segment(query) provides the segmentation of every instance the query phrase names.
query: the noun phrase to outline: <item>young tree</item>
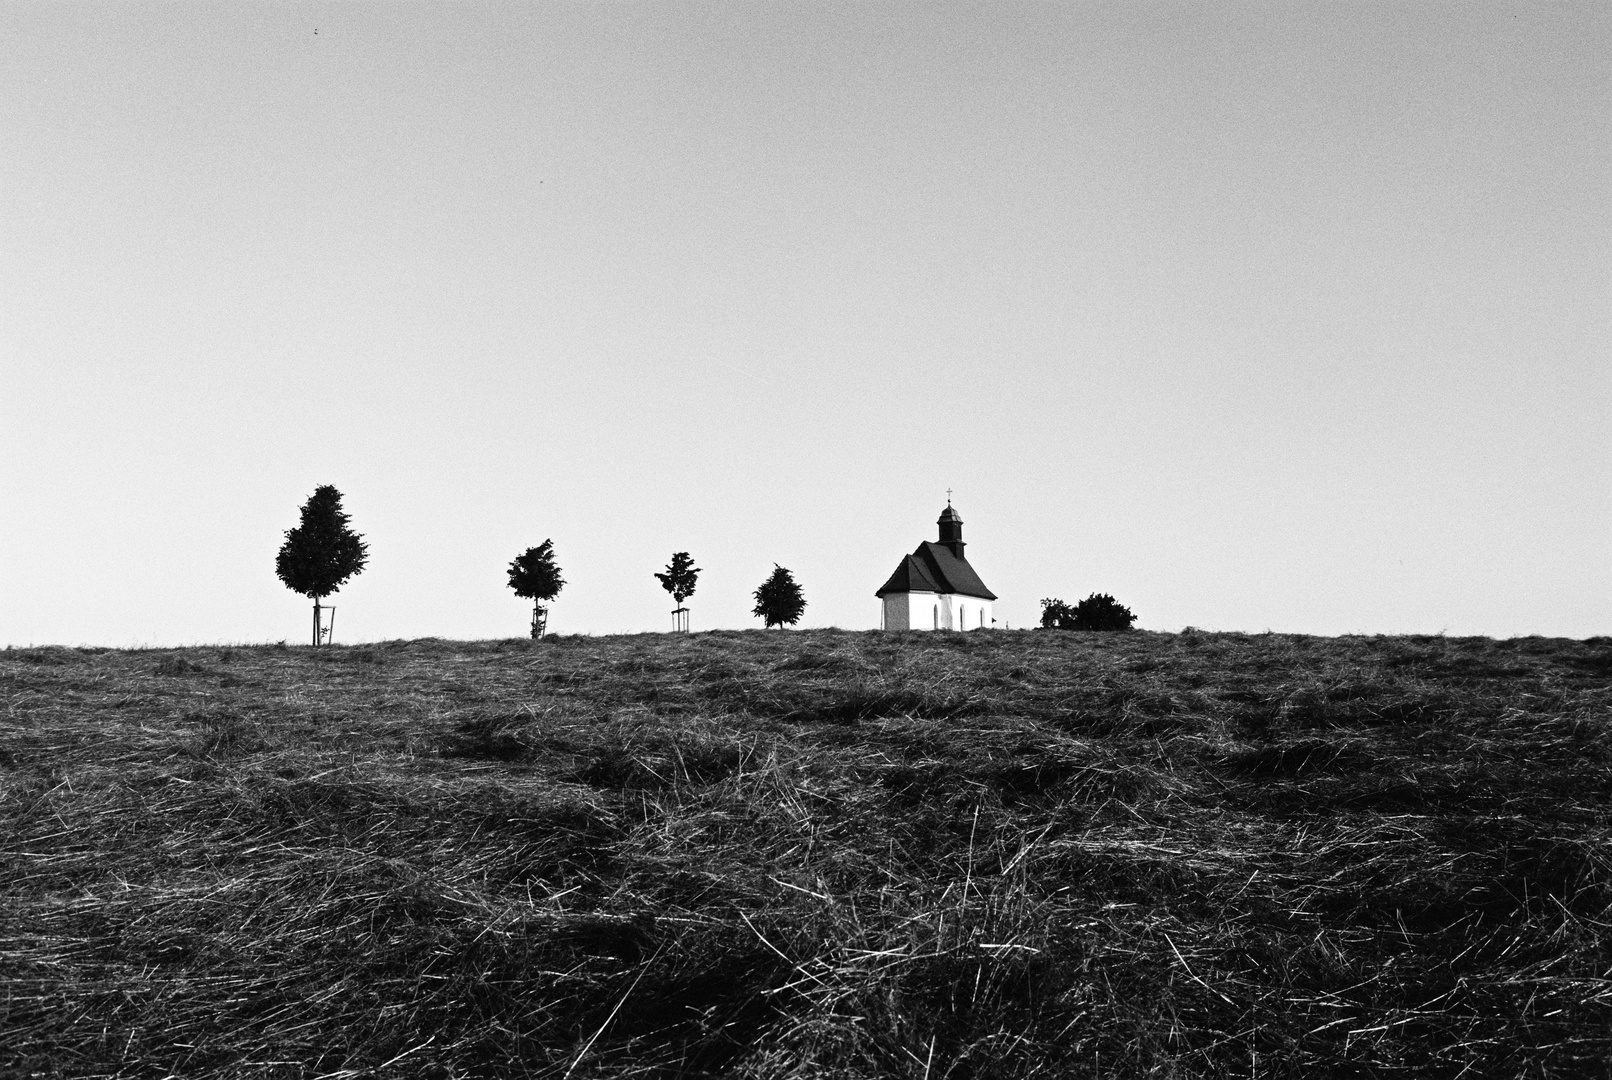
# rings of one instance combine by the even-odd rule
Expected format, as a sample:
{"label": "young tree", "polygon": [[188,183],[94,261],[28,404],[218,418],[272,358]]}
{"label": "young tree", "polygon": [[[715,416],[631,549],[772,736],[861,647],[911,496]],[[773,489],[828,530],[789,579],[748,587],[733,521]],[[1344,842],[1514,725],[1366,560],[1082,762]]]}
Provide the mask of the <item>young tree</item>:
{"label": "young tree", "polygon": [[318,487],[301,509],[300,525],[285,532],[285,539],[277,554],[276,572],[281,581],[293,591],[313,599],[313,645],[319,646],[323,635],[320,601],[364,569],[367,559],[367,545],[361,536],[348,529],[349,515],[341,509],[341,493],[330,484]]}
{"label": "young tree", "polygon": [[687,610],[682,603],[694,593],[700,568],[694,566],[689,552],[675,552],[664,573],[657,572],[654,576],[660,581],[664,589],[670,593],[678,606],[672,613],[674,617],[674,630],[688,631]]}
{"label": "young tree", "polygon": [[791,572],[775,563],[775,569],[769,577],[753,594],[756,601],[752,614],[765,620],[765,627],[792,625],[798,622],[806,605],[800,585],[793,579]]}
{"label": "young tree", "polygon": [[519,597],[534,600],[534,608],[531,633],[532,638],[541,638],[546,628],[547,609],[545,603],[554,599],[565,584],[559,567],[555,564],[552,541],[547,538],[542,544],[528,549],[512,561],[508,569],[509,585]]}

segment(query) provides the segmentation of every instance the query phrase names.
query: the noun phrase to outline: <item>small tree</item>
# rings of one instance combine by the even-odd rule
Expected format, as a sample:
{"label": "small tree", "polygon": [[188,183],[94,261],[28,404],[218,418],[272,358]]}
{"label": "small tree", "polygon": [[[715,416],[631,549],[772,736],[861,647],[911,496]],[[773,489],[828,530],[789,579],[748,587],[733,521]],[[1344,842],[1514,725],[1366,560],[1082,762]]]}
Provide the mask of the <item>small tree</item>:
{"label": "small tree", "polygon": [[1131,629],[1135,619],[1134,614],[1109,594],[1093,594],[1073,607],[1057,599],[1042,599],[1041,627],[1086,631],[1125,631]]}
{"label": "small tree", "polygon": [[508,583],[518,597],[534,600],[531,635],[534,639],[542,637],[546,629],[547,610],[545,603],[553,600],[565,584],[559,568],[555,565],[552,541],[547,538],[542,544],[528,549],[512,561],[508,569]]}
{"label": "small tree", "polygon": [[775,626],[792,625],[798,622],[806,606],[800,585],[794,580],[790,571],[775,563],[775,569],[769,577],[753,594],[756,601],[752,614],[763,619],[767,628]]}
{"label": "small tree", "polygon": [[694,593],[700,568],[694,566],[689,552],[675,552],[664,573],[657,572],[654,576],[660,581],[664,589],[671,594],[677,606],[672,613],[674,617],[674,630],[688,631],[687,608],[683,606],[684,601]]}
{"label": "small tree", "polygon": [[1040,627],[1048,629],[1073,629],[1074,609],[1060,599],[1052,598],[1045,598],[1040,601],[1042,608]]}
{"label": "small tree", "polygon": [[351,517],[341,509],[341,493],[330,484],[318,487],[301,509],[299,526],[286,531],[276,559],[276,572],[281,581],[293,591],[313,599],[313,646],[319,646],[325,634],[321,621],[321,599],[333,592],[364,568],[367,560],[367,543],[347,527]]}

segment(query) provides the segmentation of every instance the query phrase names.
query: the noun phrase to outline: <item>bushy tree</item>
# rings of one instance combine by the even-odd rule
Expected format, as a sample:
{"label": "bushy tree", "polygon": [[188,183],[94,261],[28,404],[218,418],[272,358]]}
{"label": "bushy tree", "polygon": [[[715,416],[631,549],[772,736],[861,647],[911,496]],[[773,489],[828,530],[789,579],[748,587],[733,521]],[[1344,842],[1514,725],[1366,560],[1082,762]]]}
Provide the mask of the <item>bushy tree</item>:
{"label": "bushy tree", "polygon": [[1135,619],[1134,614],[1109,595],[1094,593],[1073,607],[1057,599],[1042,599],[1041,627],[1087,631],[1125,631],[1131,629]]}
{"label": "bushy tree", "polygon": [[1136,617],[1132,611],[1115,600],[1111,595],[1094,593],[1077,605],[1074,612],[1074,628],[1078,630],[1101,631],[1126,631],[1131,629]]}
{"label": "bushy tree", "polygon": [[1061,600],[1056,598],[1045,598],[1040,601],[1042,608],[1040,627],[1048,629],[1073,629],[1074,611],[1072,607]]}
{"label": "bushy tree", "polygon": [[560,568],[555,564],[552,540],[546,539],[540,545],[528,549],[512,561],[508,569],[508,583],[518,597],[534,600],[534,608],[531,633],[532,638],[541,638],[546,628],[547,602],[552,601],[565,584]]}
{"label": "bushy tree", "polygon": [[[694,593],[700,568],[694,566],[689,552],[675,552],[664,573],[658,572],[654,575],[671,595],[678,606],[674,611],[674,628],[687,630],[688,626],[686,618],[687,611],[683,602]],[[684,617],[680,623],[678,619],[680,615]]]}
{"label": "bushy tree", "polygon": [[763,619],[766,627],[793,625],[799,621],[806,605],[801,588],[794,579],[790,571],[776,564],[770,577],[752,594],[757,601],[752,614]]}
{"label": "bushy tree", "polygon": [[301,509],[299,526],[287,531],[276,558],[276,572],[281,581],[293,591],[313,599],[313,645],[321,645],[322,631],[320,601],[363,570],[367,560],[367,545],[361,536],[348,528],[350,517],[341,508],[341,493],[330,484],[318,487]]}

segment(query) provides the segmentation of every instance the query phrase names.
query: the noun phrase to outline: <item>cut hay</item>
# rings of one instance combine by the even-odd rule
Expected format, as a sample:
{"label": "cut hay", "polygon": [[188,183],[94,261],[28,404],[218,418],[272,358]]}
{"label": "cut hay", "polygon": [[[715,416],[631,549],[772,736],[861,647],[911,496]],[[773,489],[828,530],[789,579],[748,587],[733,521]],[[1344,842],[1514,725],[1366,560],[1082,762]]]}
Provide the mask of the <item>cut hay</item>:
{"label": "cut hay", "polygon": [[0,651],[0,1073],[7,1076],[560,1077],[1605,1076],[1612,1052],[1612,649],[1607,641],[1059,633],[875,634],[815,630],[322,648]]}

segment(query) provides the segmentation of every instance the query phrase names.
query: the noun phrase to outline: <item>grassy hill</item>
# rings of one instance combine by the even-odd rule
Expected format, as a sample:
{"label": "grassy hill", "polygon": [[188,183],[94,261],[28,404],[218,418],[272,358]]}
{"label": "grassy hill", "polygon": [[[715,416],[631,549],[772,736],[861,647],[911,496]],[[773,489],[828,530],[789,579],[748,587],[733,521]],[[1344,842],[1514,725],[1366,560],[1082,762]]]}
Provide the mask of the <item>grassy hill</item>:
{"label": "grassy hill", "polygon": [[56,1076],[906,1076],[1606,1076],[1612,1051],[1612,641],[1057,633],[758,632],[461,643],[428,640],[333,648],[5,649],[0,659],[0,1074]]}

